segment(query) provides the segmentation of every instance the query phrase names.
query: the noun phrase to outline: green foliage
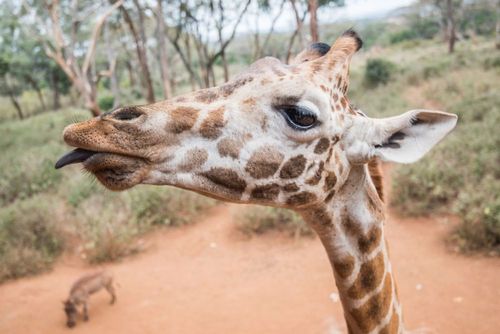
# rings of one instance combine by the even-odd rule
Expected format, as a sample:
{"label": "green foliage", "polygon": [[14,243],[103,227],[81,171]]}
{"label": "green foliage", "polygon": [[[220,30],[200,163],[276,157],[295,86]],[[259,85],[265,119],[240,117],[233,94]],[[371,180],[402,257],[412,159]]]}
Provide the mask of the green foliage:
{"label": "green foliage", "polygon": [[305,223],[302,218],[292,211],[288,210],[269,207],[259,207],[253,206],[244,210],[235,217],[239,230],[248,235],[257,234],[262,234],[272,230],[282,231],[296,236],[307,235],[312,235],[312,231]]}
{"label": "green foliage", "polygon": [[394,33],[390,35],[390,42],[391,44],[395,44],[399,43],[403,41],[412,40],[418,38],[416,31],[410,29],[406,29]]}
{"label": "green foliage", "polygon": [[106,111],[112,109],[112,108],[114,104],[114,97],[112,96],[104,96],[99,98],[98,103],[101,110]]}
{"label": "green foliage", "polygon": [[54,207],[51,207],[51,202],[49,198],[38,198],[36,197],[26,201],[18,201],[13,204],[0,209],[0,282],[9,279],[35,274],[49,269],[57,256],[62,251],[63,241],[62,235],[54,220]]}
{"label": "green foliage", "polygon": [[[500,120],[500,96],[496,93],[495,84],[497,78],[494,72],[484,72],[481,66],[487,59],[487,53],[469,53],[461,51],[444,66],[433,60],[427,60],[422,68],[445,68],[446,72],[438,69],[437,73],[447,73],[446,77],[436,74],[428,75],[427,89],[423,93],[430,99],[444,105],[444,109],[459,115],[459,127],[423,160],[415,164],[398,168],[394,176],[392,203],[401,213],[413,215],[454,212],[461,218],[461,223],[457,228],[453,238],[458,246],[464,251],[491,250],[500,252],[500,216],[499,212],[500,174],[500,138],[497,134],[497,125]],[[478,55],[486,59],[477,61]]]}
{"label": "green foliage", "polygon": [[472,31],[477,34],[482,35],[492,35],[495,33],[495,29],[497,22],[497,11],[493,6],[489,7],[487,3],[482,6],[478,6],[478,4],[472,4],[464,7],[462,18],[459,23],[460,30],[465,32]]}
{"label": "green foliage", "polygon": [[391,78],[392,74],[395,69],[395,65],[389,61],[382,59],[368,59],[366,66],[365,75],[364,79],[367,86],[372,87],[382,84],[387,84]]}

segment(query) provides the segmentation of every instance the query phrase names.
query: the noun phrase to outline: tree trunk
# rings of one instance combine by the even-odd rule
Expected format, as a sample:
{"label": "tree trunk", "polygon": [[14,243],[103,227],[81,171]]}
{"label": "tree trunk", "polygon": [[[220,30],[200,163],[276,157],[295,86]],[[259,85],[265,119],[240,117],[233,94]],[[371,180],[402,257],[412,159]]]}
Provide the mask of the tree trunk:
{"label": "tree trunk", "polygon": [[497,18],[495,34],[496,36],[496,49],[499,50],[500,50],[500,14],[500,10],[498,10],[500,8],[500,4],[499,6],[497,6]]}
{"label": "tree trunk", "polygon": [[22,110],[17,98],[13,92],[9,87],[8,90],[9,97],[18,114],[18,115],[21,120],[24,119],[23,111]]}
{"label": "tree trunk", "polygon": [[317,0],[309,0],[308,7],[309,5],[310,21],[310,28],[312,43],[317,43],[319,40],[318,26],[317,17],[317,12],[318,4]]}
{"label": "tree trunk", "polygon": [[296,6],[296,0],[290,0],[291,5],[293,10],[296,22],[296,35],[298,35],[301,48],[304,49],[306,45],[305,44],[305,40],[302,27],[303,27],[303,19],[301,19],[298,10]]}
{"label": "tree trunk", "polygon": [[42,92],[38,84],[35,79],[28,74],[26,76],[25,74],[25,79],[31,84],[32,88],[36,91],[39,101],[41,105],[42,111],[48,110],[46,108],[46,107]]}
{"label": "tree trunk", "polygon": [[163,14],[162,0],[157,0],[157,27],[158,53],[161,73],[163,92],[165,99],[169,99],[172,95],[172,91],[170,82],[169,77],[169,70],[168,59],[165,40],[165,24]]}
{"label": "tree trunk", "polygon": [[134,23],[127,10],[122,4],[120,7],[120,9],[123,15],[124,19],[128,26],[134,40],[136,46],[136,50],[141,69],[143,82],[144,87],[146,91],[146,99],[150,104],[155,102],[154,92],[150,73],[146,53],[136,29]]}
{"label": "tree trunk", "polygon": [[117,108],[120,104],[120,92],[119,83],[116,72],[116,54],[113,48],[109,34],[109,25],[104,28],[104,36],[106,52],[108,62],[109,72],[110,86],[113,97],[113,104],[112,109]]}
{"label": "tree trunk", "polygon": [[[187,62],[188,64],[192,64],[192,60],[191,47],[190,39],[189,35],[186,35],[184,39],[184,43],[185,45]],[[190,70],[191,71],[188,70],[190,78],[191,89],[194,90],[196,89],[196,79],[194,73],[194,71]]]}
{"label": "tree trunk", "polygon": [[135,88],[136,83],[135,80],[133,68],[131,63],[130,60],[126,59],[125,62],[125,67],[127,68],[127,72],[128,72],[130,86],[133,88]]}
{"label": "tree trunk", "polygon": [[224,79],[225,82],[229,81],[229,72],[228,65],[226,57],[226,54],[224,50],[221,54],[221,58],[223,67]]}
{"label": "tree trunk", "polygon": [[453,7],[452,0],[446,0],[446,4],[447,8],[446,7],[447,24],[448,46],[448,50],[449,54],[454,52],[454,47],[456,39],[455,22],[453,15]]}
{"label": "tree trunk", "polygon": [[60,99],[60,95],[58,87],[58,80],[57,75],[55,70],[53,70],[51,74],[51,83],[53,95],[53,109],[56,110],[60,109],[61,107]]}

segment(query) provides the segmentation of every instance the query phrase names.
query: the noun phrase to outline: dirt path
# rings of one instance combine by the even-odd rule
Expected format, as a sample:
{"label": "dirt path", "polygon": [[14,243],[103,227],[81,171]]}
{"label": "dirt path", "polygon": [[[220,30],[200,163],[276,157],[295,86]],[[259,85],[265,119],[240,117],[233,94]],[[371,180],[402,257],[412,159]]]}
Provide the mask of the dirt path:
{"label": "dirt path", "polygon": [[[102,292],[90,301],[90,323],[79,323],[73,331],[65,328],[61,302],[73,280],[80,275],[93,269],[69,260],[59,264],[53,272],[32,278],[18,280],[0,286],[0,333],[94,333],[219,333],[346,333],[340,303],[332,301],[330,294],[336,291],[326,255],[317,239],[290,239],[278,234],[272,234],[247,240],[235,232],[231,214],[242,207],[234,205],[225,205],[212,209],[202,221],[192,226],[157,232],[147,238],[149,244],[153,245],[144,253],[109,267],[119,282],[118,303],[112,307],[107,304],[108,296]],[[442,239],[449,226],[445,220],[418,219],[402,221],[389,214],[387,233],[408,329],[426,328],[428,333],[498,333],[500,326],[500,260],[494,259],[464,257],[447,252]]]}

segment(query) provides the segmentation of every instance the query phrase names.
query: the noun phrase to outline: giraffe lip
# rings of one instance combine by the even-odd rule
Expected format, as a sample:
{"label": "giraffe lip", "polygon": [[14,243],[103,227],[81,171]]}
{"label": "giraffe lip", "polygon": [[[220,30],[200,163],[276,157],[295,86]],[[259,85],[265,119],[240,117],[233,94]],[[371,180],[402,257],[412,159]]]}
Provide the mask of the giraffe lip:
{"label": "giraffe lip", "polygon": [[57,161],[55,165],[55,169],[59,169],[63,167],[71,164],[80,163],[85,161],[89,158],[98,153],[99,152],[78,148],[77,148],[65,154]]}

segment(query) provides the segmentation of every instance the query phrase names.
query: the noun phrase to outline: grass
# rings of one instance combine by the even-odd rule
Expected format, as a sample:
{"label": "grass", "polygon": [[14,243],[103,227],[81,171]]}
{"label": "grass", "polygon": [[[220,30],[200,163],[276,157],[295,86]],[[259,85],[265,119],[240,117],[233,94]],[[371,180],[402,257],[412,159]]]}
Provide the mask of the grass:
{"label": "grass", "polygon": [[72,108],[68,108],[55,112],[48,112],[31,117],[23,121],[11,120],[0,123],[0,148],[2,152],[0,162],[0,281],[34,274],[48,270],[63,251],[81,249],[81,254],[90,264],[116,260],[140,250],[136,242],[137,237],[154,228],[164,226],[177,226],[193,222],[199,213],[215,203],[213,200],[185,191],[168,187],[139,186],[127,192],[114,193],[105,189],[90,176],[83,173],[75,166],[56,171],[53,166],[58,157],[69,148],[62,142],[61,133],[65,125],[91,117],[87,111]]}
{"label": "grass", "polygon": [[249,207],[237,214],[235,218],[239,230],[248,236],[253,235],[258,235],[266,233],[273,230],[277,230],[286,233],[291,236],[309,236],[313,234],[313,232],[310,228],[302,219],[299,215],[292,211],[284,209],[270,207],[250,206]]}
{"label": "grass", "polygon": [[[497,125],[500,120],[500,95],[498,91],[498,79],[500,72],[498,57],[495,53],[491,42],[484,42],[474,46],[463,43],[454,55],[443,54],[440,58],[434,55],[434,46],[429,46],[430,51],[417,56],[411,55],[412,60],[401,69],[395,81],[385,87],[379,87],[377,93],[386,96],[385,107],[380,113],[385,115],[396,105],[401,105],[402,100],[412,108],[425,107],[436,108],[457,114],[459,118],[457,129],[435,148],[421,161],[411,165],[399,166],[395,169],[391,205],[403,215],[421,215],[455,213],[460,217],[460,223],[450,238],[463,252],[482,251],[500,254],[500,163],[500,137],[498,133]],[[398,90],[404,93],[394,97],[386,93]],[[419,96],[415,97],[407,93],[417,91]],[[415,103],[425,105],[411,105]]]}

